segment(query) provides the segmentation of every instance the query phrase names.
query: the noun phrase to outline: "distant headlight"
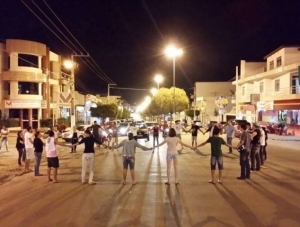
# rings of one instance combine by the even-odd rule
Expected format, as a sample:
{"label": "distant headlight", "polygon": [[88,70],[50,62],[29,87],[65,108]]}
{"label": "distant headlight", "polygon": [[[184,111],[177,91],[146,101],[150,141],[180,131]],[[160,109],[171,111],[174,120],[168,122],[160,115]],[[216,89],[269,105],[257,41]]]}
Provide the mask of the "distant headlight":
{"label": "distant headlight", "polygon": [[164,130],[167,132],[169,132],[169,128],[168,128]]}

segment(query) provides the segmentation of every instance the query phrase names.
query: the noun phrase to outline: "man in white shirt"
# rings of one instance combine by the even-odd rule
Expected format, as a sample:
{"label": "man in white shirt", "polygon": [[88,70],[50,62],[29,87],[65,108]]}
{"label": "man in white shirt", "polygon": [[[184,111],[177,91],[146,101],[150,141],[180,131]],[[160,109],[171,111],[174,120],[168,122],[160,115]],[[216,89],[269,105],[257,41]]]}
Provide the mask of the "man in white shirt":
{"label": "man in white shirt", "polygon": [[137,142],[137,133],[139,128],[137,127],[135,123],[132,123],[130,127],[129,128],[129,133],[130,131],[133,135],[133,137]]}
{"label": "man in white shirt", "polygon": [[6,151],[8,152],[8,137],[9,131],[4,125],[1,130],[1,136],[2,138],[1,137],[0,151],[2,148],[3,143],[4,143],[6,147]]}
{"label": "man in white shirt", "polygon": [[31,170],[29,169],[31,160],[34,159],[34,148],[33,141],[32,128],[29,126],[28,128],[27,126],[27,130],[24,135],[24,142],[26,154],[25,167],[25,172],[30,172]]}

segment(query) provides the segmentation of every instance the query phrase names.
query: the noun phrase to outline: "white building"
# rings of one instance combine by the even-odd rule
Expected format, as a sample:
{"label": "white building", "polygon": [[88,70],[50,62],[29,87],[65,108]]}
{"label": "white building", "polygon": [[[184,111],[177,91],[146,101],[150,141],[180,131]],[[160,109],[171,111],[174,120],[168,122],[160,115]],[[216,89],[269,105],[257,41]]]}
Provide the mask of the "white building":
{"label": "white building", "polygon": [[233,83],[236,87],[236,103],[237,117],[252,122],[257,121],[278,123],[279,122],[284,122],[291,125],[300,125],[300,94],[299,77],[300,55],[300,47],[288,46],[282,46],[266,56],[264,62],[249,62],[242,60],[239,69],[237,72],[236,79]]}
{"label": "white building", "polygon": [[[232,103],[232,99],[235,93],[235,86],[233,86],[231,82],[195,82],[195,91],[196,109],[200,111],[200,119],[202,122],[215,121],[226,121],[229,119],[235,118],[235,112],[236,111],[232,112],[233,107]],[[228,100],[228,105],[227,103],[226,107],[220,112],[216,104],[216,98],[223,96]]]}

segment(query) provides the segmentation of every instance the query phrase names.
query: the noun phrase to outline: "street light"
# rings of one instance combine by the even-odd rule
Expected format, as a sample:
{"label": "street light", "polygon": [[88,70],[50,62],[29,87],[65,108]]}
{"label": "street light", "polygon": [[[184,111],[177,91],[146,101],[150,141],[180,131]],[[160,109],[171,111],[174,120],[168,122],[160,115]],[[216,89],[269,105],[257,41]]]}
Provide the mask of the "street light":
{"label": "street light", "polygon": [[157,84],[158,89],[157,87],[158,91],[159,89],[159,85],[163,80],[163,79],[162,75],[158,74],[157,74],[154,79]]}
{"label": "street light", "polygon": [[[175,46],[171,45],[170,45],[166,48],[165,53],[168,57],[169,57],[173,59],[173,87],[174,91],[173,96],[173,114],[175,114],[175,75],[176,71],[175,69],[176,57],[178,57],[182,55],[183,53],[182,49],[176,48]],[[172,116],[171,114],[171,127],[172,125]]]}
{"label": "street light", "polygon": [[156,88],[152,88],[150,91],[153,96],[157,94],[156,93],[158,92],[158,89]]}

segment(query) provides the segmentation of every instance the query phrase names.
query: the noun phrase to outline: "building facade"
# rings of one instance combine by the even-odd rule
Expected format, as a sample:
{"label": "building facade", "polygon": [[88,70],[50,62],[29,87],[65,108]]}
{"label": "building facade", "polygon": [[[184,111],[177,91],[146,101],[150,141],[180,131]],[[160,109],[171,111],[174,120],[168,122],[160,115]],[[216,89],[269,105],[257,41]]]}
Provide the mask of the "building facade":
{"label": "building facade", "polygon": [[249,62],[242,60],[237,71],[236,79],[233,83],[236,87],[236,110],[237,118],[244,119],[253,122],[258,121],[264,123],[270,122],[273,123],[283,123],[290,126],[288,127],[294,132],[291,134],[296,134],[298,126],[300,123],[300,94],[299,77],[300,55],[300,47],[282,46],[266,56],[262,62]]}
{"label": "building facade", "polygon": [[[200,119],[203,123],[210,121],[226,121],[229,119],[235,118],[235,114],[232,110],[234,107],[232,103],[233,98],[235,93],[235,86],[230,82],[196,82],[195,85],[194,97],[195,103],[195,109],[200,111]],[[228,103],[223,106],[225,108],[220,108],[216,103],[218,98],[226,99]]]}
{"label": "building facade", "polygon": [[0,44],[0,74],[0,106],[2,114],[10,118],[19,120],[19,126],[24,127],[30,125],[36,128],[40,126],[39,120],[43,118],[51,118],[56,114],[60,116],[60,112],[56,109],[65,108],[70,109],[70,103],[66,101],[65,103],[60,103],[60,92],[69,90],[68,78],[61,78],[61,57],[50,51],[48,47],[44,44],[32,41],[11,39],[7,39],[5,42]]}

